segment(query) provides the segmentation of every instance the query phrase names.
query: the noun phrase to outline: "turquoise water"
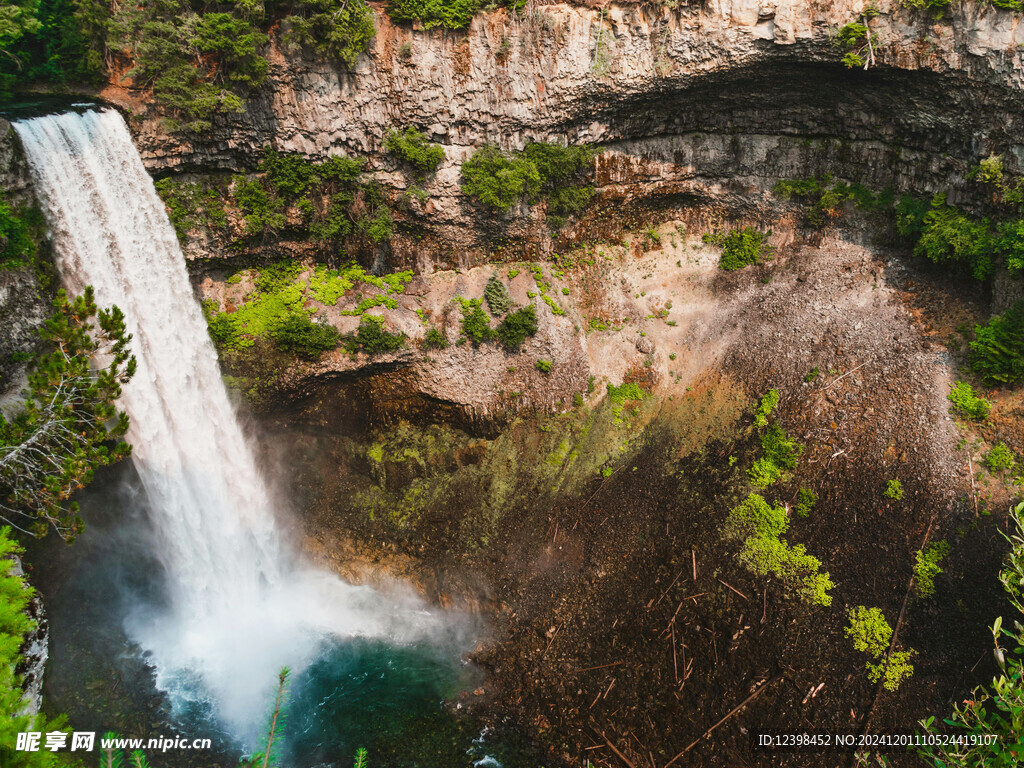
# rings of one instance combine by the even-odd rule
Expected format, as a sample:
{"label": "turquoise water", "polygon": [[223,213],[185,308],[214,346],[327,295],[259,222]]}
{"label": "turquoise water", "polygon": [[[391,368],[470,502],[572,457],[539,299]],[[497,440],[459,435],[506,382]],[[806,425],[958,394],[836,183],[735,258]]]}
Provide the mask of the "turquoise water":
{"label": "turquoise water", "polygon": [[[209,704],[200,703],[173,715],[167,698],[155,689],[152,669],[138,648],[130,644],[122,625],[134,611],[161,607],[162,572],[150,553],[148,526],[138,481],[130,465],[124,464],[103,473],[81,501],[88,528],[70,548],[56,539],[28,545],[33,581],[43,595],[50,623],[50,657],[43,689],[48,714],[67,713],[73,728],[138,737],[180,735],[212,738],[214,749],[202,753],[174,752],[152,755],[151,768],[235,768],[244,749],[221,729]],[[368,749],[370,768],[535,768],[540,765],[528,742],[513,730],[491,733],[476,718],[459,711],[460,693],[471,691],[482,682],[482,673],[459,657],[457,648],[423,643],[398,647],[377,639],[324,640],[318,657],[290,680],[282,738],[275,749],[281,768],[349,768],[358,747]],[[272,706],[268,695],[267,720]]]}

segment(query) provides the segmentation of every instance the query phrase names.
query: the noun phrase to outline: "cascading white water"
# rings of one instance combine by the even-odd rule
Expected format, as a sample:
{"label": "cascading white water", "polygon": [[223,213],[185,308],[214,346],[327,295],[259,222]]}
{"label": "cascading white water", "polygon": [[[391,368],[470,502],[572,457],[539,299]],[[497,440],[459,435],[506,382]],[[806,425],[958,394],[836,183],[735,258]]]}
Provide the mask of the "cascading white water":
{"label": "cascading white water", "polygon": [[170,582],[170,608],[132,617],[127,630],[152,655],[159,685],[179,703],[207,696],[228,725],[245,738],[260,728],[268,691],[281,665],[299,669],[310,662],[327,636],[371,635],[407,640],[429,631],[436,620],[418,603],[346,584],[330,574],[313,569],[291,553],[278,528],[267,489],[227,397],[202,313],[193,295],[176,235],[120,115],[114,110],[89,110],[15,121],[14,126],[24,148],[52,236],[64,282],[72,293],[92,284],[100,306],[118,305],[124,312],[138,366],[134,379],[125,387],[120,405],[130,414],[133,460],[148,495],[158,539],[157,548]]}

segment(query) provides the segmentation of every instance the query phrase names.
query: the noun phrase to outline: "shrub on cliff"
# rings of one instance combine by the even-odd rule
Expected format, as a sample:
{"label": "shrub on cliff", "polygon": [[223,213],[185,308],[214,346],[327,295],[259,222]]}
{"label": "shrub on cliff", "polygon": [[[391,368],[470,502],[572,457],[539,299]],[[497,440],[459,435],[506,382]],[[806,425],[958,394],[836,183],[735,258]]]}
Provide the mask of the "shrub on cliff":
{"label": "shrub on cliff", "polygon": [[1020,300],[1003,314],[992,318],[986,326],[975,326],[976,339],[970,343],[970,359],[973,369],[982,375],[991,384],[1015,385],[1024,380],[1024,300]]}
{"label": "shrub on cliff", "polygon": [[528,145],[521,151],[505,152],[494,146],[486,146],[476,151],[473,156],[462,165],[463,193],[491,208],[505,210],[525,199],[530,205],[542,201],[546,202],[549,225],[555,227],[562,226],[570,215],[580,212],[593,197],[593,189],[584,183],[590,172],[596,150],[588,145],[566,146],[550,143],[537,142]]}
{"label": "shrub on cliff", "polygon": [[308,47],[323,55],[333,57],[350,66],[354,63],[357,57],[368,49],[375,33],[373,13],[364,0],[294,0],[291,6],[292,12],[284,18],[285,31],[282,38],[286,46],[294,50],[303,47]]}
{"label": "shrub on cliff", "polygon": [[413,168],[419,177],[424,177],[434,172],[444,159],[445,155],[444,150],[440,145],[429,142],[427,134],[423,133],[412,127],[407,127],[404,132],[389,130],[385,138],[385,148],[387,152]]}
{"label": "shrub on cliff", "polygon": [[484,291],[484,297],[490,312],[493,316],[498,317],[506,313],[512,307],[512,300],[508,288],[496,273],[489,278]]}
{"label": "shrub on cliff", "polygon": [[482,303],[481,299],[470,300],[460,299],[463,317],[462,322],[462,330],[465,336],[476,345],[489,341],[494,338],[495,332],[489,325],[490,319],[481,307]]}
{"label": "shrub on cliff", "polygon": [[317,359],[323,352],[335,349],[338,345],[340,335],[336,328],[325,323],[314,323],[305,312],[290,314],[275,330],[273,336],[276,345],[281,349],[307,359]]}
{"label": "shrub on cliff", "polygon": [[350,353],[363,352],[370,355],[399,350],[404,346],[406,337],[403,332],[390,333],[384,329],[384,318],[371,315],[364,315],[361,320],[356,333],[346,339],[346,347]]}
{"label": "shrub on cliff", "polygon": [[4,200],[0,197],[0,270],[24,266],[33,256],[36,250],[35,243],[29,235],[29,230],[22,217],[13,211]]}
{"label": "shrub on cliff", "polygon": [[538,330],[538,323],[534,306],[530,304],[507,315],[497,328],[496,335],[506,349],[511,352],[518,351],[527,338],[536,334]]}
{"label": "shrub on cliff", "polygon": [[707,233],[703,235],[703,241],[710,244],[719,245],[723,248],[719,263],[719,268],[726,271],[734,271],[749,265],[760,263],[761,259],[770,260],[774,249],[765,243],[766,238],[771,235],[771,231],[763,233],[751,227],[747,227],[741,230],[737,229],[722,233]]}
{"label": "shrub on cliff", "polygon": [[936,195],[928,212],[923,219],[923,230],[914,250],[915,255],[923,256],[935,264],[954,264],[965,268],[978,280],[986,279],[993,271],[992,255],[995,243],[989,228],[989,220],[971,217],[946,204],[944,195]]}
{"label": "shrub on cliff", "polygon": [[470,23],[475,14],[481,10],[486,3],[481,0],[388,0],[386,7],[388,15],[395,21],[401,23],[411,23],[418,20],[426,29],[437,27],[452,29],[464,27]]}

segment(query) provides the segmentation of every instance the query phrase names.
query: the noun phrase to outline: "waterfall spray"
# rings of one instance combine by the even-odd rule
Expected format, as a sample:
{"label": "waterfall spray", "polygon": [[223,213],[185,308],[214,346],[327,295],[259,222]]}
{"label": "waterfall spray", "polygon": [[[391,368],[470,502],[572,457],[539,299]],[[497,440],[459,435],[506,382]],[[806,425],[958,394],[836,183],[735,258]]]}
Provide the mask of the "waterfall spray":
{"label": "waterfall spray", "polygon": [[169,693],[176,705],[208,700],[227,725],[245,739],[261,727],[266,695],[282,665],[300,671],[331,637],[362,635],[408,641],[429,632],[437,621],[418,601],[387,596],[366,587],[355,587],[304,563],[286,544],[276,522],[268,490],[230,404],[202,313],[192,292],[182,252],[165,211],[120,115],[106,108],[15,121],[14,126],[24,148],[55,247],[64,284],[72,293],[92,284],[99,305],[116,304],[124,311],[139,369],[124,391],[121,404],[132,420],[128,436],[154,519],[157,553],[167,570],[168,606],[129,617],[127,631],[152,657],[159,687]]}

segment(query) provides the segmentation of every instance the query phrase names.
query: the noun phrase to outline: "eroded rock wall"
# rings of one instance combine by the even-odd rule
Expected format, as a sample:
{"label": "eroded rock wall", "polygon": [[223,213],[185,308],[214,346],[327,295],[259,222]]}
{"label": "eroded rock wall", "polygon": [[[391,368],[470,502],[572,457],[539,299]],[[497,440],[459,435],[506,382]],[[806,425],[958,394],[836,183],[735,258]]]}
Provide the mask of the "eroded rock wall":
{"label": "eroded rock wall", "polygon": [[498,237],[529,242],[544,250],[543,216],[515,210],[503,216],[483,211],[460,194],[459,164],[486,142],[517,148],[531,140],[593,142],[634,159],[605,180],[615,198],[683,193],[724,200],[765,216],[771,202],[758,194],[779,178],[828,173],[878,187],[932,191],[952,188],[952,202],[971,198],[963,180],[970,167],[991,150],[1003,152],[1011,169],[1024,160],[1018,129],[1024,105],[1024,66],[1017,46],[1024,42],[1020,16],[979,3],[961,3],[943,22],[885,1],[870,28],[878,36],[877,66],[867,71],[845,69],[833,39],[836,28],[859,17],[864,2],[719,2],[667,8],[659,4],[578,5],[531,3],[521,15],[500,11],[479,15],[467,31],[421,31],[393,24],[378,6],[374,48],[348,71],[331,62],[287,54],[273,41],[270,81],[246,111],[199,139],[168,134],[146,96],[110,87],[103,95],[133,110],[135,134],[145,161],[154,172],[232,170],[250,167],[264,145],[317,158],[332,154],[366,155],[388,183],[399,190],[410,182],[381,151],[387,129],[413,124],[445,147],[446,159],[427,188],[431,199],[409,212],[417,236],[394,239],[391,266],[464,266],[485,255]]}

